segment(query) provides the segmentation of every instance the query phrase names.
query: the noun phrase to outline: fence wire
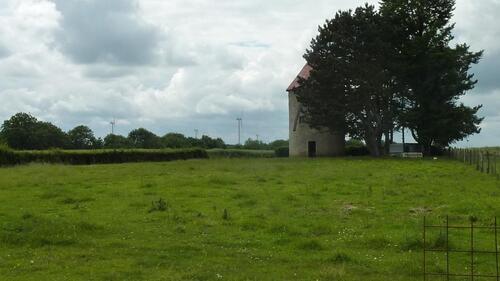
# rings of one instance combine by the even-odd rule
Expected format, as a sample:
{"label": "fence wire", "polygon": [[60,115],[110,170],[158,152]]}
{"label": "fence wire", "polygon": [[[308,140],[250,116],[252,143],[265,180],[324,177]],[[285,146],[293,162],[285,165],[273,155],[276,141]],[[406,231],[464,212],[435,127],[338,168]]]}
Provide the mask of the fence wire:
{"label": "fence wire", "polygon": [[[493,226],[484,226],[476,225],[472,218],[469,225],[450,225],[448,216],[443,225],[428,224],[424,216],[423,223],[423,280],[428,281],[432,277],[440,277],[446,280],[457,280],[449,278],[465,277],[469,280],[495,280],[500,281],[499,264],[498,237],[498,233],[497,218],[495,217]],[[484,230],[491,230],[494,234],[494,250],[484,250],[476,248],[474,235],[479,229]],[[469,235],[469,244],[467,249],[458,249],[450,247],[450,229],[459,229],[467,231]],[[453,263],[450,259],[452,253],[457,253],[469,255],[470,259],[470,263],[468,268],[468,272],[453,272],[449,269]],[[441,253],[445,254],[445,269],[434,272],[429,271],[428,266],[428,253]],[[480,273],[475,267],[477,265],[475,259],[480,255],[487,255],[495,259],[495,268],[491,270],[489,274]],[[427,234],[430,229],[438,229],[445,230],[445,243],[444,248],[436,248],[429,244]]]}
{"label": "fence wire", "polygon": [[472,149],[463,149],[453,148],[448,151],[449,156],[453,159],[457,160],[469,165],[475,166],[478,171],[489,174],[493,175],[500,180],[500,169],[498,166],[498,162],[500,162],[500,152],[492,150]]}

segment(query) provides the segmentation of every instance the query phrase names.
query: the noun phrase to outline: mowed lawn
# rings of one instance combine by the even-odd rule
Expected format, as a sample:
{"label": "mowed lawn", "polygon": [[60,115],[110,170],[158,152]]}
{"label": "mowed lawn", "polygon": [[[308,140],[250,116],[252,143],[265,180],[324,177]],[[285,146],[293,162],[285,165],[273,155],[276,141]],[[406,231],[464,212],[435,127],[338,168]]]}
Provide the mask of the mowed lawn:
{"label": "mowed lawn", "polygon": [[[500,216],[500,185],[496,178],[476,171],[472,167],[448,160],[410,160],[354,158],[350,159],[223,159],[91,166],[32,165],[0,169],[0,280],[279,280],[421,280],[422,258],[422,219],[424,213],[439,223],[445,214],[458,223],[467,223],[467,217],[473,215],[479,219],[478,224],[490,224],[495,216]],[[429,235],[432,244],[439,246],[440,240]],[[430,265],[439,271],[441,264]],[[463,270],[467,265],[461,265],[455,270]]]}

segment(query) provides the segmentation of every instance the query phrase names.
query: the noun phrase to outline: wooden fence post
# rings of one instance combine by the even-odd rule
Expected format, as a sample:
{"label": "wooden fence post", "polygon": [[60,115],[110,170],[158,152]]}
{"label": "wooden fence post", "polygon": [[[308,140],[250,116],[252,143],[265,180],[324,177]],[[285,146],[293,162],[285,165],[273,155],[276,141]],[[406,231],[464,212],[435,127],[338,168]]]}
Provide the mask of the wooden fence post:
{"label": "wooden fence post", "polygon": [[484,157],[484,154],[485,153],[481,152],[481,172],[484,172],[484,161],[485,163],[484,159],[485,161]]}
{"label": "wooden fence post", "polygon": [[490,153],[491,152],[487,151],[487,173],[490,174]]}
{"label": "wooden fence post", "polygon": [[480,168],[480,157],[479,157],[480,155],[478,150],[476,150],[476,168],[479,172]]}

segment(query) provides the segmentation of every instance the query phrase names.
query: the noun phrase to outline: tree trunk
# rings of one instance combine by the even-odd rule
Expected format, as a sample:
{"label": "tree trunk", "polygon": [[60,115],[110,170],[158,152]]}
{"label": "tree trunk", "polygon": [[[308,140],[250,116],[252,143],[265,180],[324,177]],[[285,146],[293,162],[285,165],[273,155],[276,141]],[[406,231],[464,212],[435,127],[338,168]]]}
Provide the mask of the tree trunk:
{"label": "tree trunk", "polygon": [[385,133],[385,144],[384,142],[385,155],[388,155],[390,152],[390,146],[392,142],[391,143],[390,133],[391,132],[387,131]]}
{"label": "tree trunk", "polygon": [[376,135],[372,134],[368,135],[367,135],[365,139],[366,144],[371,156],[374,157],[379,157],[381,156],[380,145],[379,141],[377,139]]}

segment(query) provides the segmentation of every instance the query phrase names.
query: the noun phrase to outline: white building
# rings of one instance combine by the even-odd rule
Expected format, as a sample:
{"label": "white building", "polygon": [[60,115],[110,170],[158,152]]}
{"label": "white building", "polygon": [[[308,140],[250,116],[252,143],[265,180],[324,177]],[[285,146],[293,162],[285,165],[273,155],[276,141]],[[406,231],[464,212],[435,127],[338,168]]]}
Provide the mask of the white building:
{"label": "white building", "polygon": [[345,144],[345,134],[334,133],[327,129],[321,129],[319,130],[311,128],[308,124],[304,122],[302,106],[298,101],[293,91],[299,87],[298,78],[299,76],[306,80],[309,76],[312,68],[307,63],[287,89],[289,99],[289,148],[291,157],[317,157],[339,156],[344,154]]}

